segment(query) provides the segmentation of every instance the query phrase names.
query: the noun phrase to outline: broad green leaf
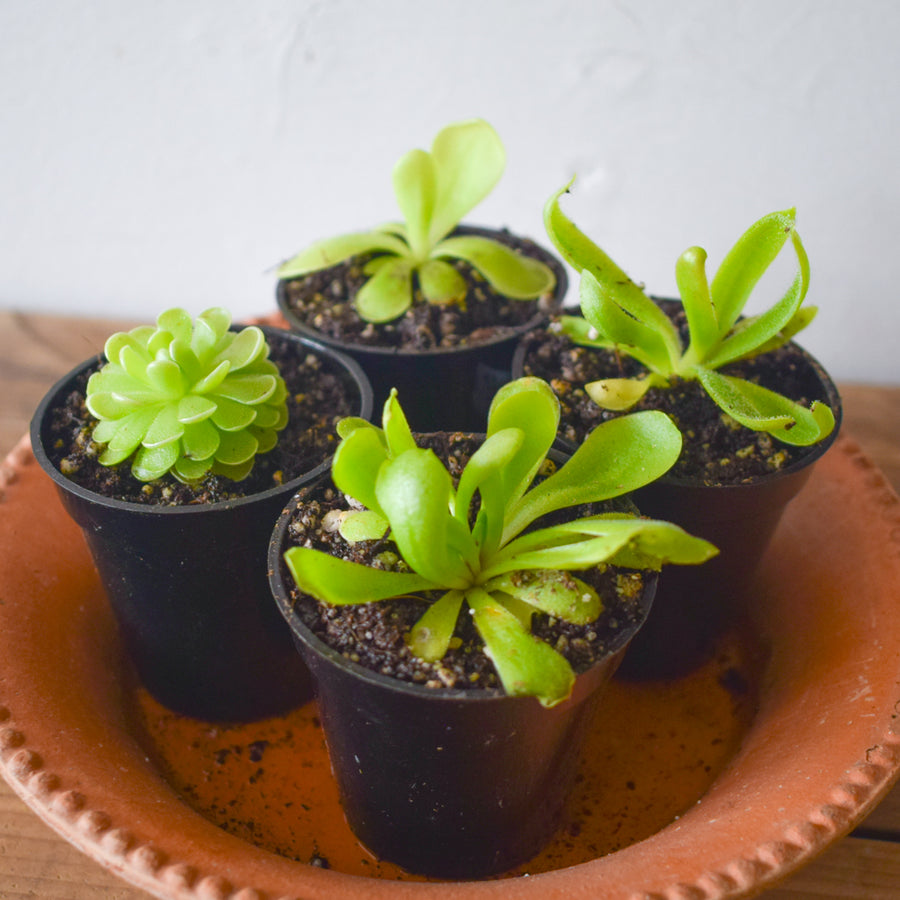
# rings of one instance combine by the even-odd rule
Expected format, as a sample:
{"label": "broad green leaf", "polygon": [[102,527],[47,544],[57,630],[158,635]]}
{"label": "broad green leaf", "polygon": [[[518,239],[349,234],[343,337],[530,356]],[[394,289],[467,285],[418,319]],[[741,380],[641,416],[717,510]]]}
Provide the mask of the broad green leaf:
{"label": "broad green leaf", "polygon": [[201,316],[196,319],[190,341],[190,347],[192,351],[203,364],[205,369],[206,364],[219,344],[221,338],[227,333],[227,323],[224,329],[221,328],[222,322],[217,315]]}
{"label": "broad green leaf", "polygon": [[255,408],[224,397],[213,396],[216,407],[210,418],[216,427],[226,432],[238,431],[246,428],[253,423],[257,415]]}
{"label": "broad green leaf", "polygon": [[461,591],[454,590],[447,592],[428,607],[426,611],[409,632],[406,642],[413,654],[419,658],[429,662],[435,662],[443,658],[447,651],[454,632],[464,595]]}
{"label": "broad green leaf", "polygon": [[[664,375],[672,374],[681,354],[680,342],[671,322],[653,302],[641,295],[650,305],[642,304],[642,309],[629,305],[631,298],[625,298],[625,302],[609,293],[591,272],[584,270],[582,274],[579,289],[581,309],[585,318],[602,334],[650,369]],[[642,317],[651,307],[656,313],[650,313],[649,321]]]}
{"label": "broad green leaf", "polygon": [[588,383],[584,387],[585,391],[592,400],[601,408],[618,411],[629,409],[639,402],[650,388],[667,384],[667,380],[654,373],[649,373],[644,379],[626,379],[622,378],[606,379]]}
{"label": "broad green leaf", "polygon": [[221,442],[220,432],[208,421],[204,420],[186,426],[182,438],[182,451],[184,455],[194,460],[205,460],[213,458]]}
{"label": "broad green leaf", "polygon": [[516,616],[482,590],[473,588],[466,595],[478,631],[485,643],[485,652],[491,660],[508,695],[535,695],[543,706],[551,707],[565,700],[571,693],[576,678],[569,663],[546,643],[536,638],[527,631]]}
{"label": "broad green leaf", "polygon": [[388,530],[389,524],[387,520],[375,510],[367,510],[350,511],[340,519],[339,533],[347,542],[354,543],[369,540],[378,540],[384,537]]}
{"label": "broad green leaf", "polygon": [[220,443],[215,456],[216,460],[224,465],[231,466],[238,466],[249,461],[252,465],[252,460],[258,449],[258,440],[248,431],[237,431],[233,432],[222,432]]}
{"label": "broad green leaf", "polygon": [[375,485],[376,498],[391,526],[392,536],[403,558],[412,569],[430,581],[447,588],[465,589],[469,585],[468,571],[463,561],[450,548],[450,522],[457,522],[450,515],[449,507],[452,485],[448,471],[433,452],[416,448],[406,451],[382,464]]}
{"label": "broad green leaf", "polygon": [[596,620],[603,608],[601,599],[593,587],[567,572],[553,569],[536,569],[506,573],[482,585],[487,592],[501,591],[509,594],[541,611],[574,624],[586,624]]}
{"label": "broad green leaf", "polygon": [[169,347],[169,352],[172,359],[180,368],[184,376],[186,384],[193,385],[202,378],[204,373],[207,369],[201,366],[199,359],[189,343],[177,339],[172,341]]}
{"label": "broad green leaf", "polygon": [[334,266],[352,257],[373,252],[384,252],[404,257],[410,250],[404,241],[394,235],[381,231],[371,231],[348,234],[318,241],[280,265],[277,271],[279,279],[289,279],[303,276],[309,273]]}
{"label": "broad green leaf", "polygon": [[764,216],[752,225],[738,240],[721,263],[711,285],[711,296],[716,309],[720,335],[727,334],[740,316],[754,287],[777,256],[793,230],[795,219],[795,209],[789,209]]}
{"label": "broad green leaf", "polygon": [[149,383],[146,370],[150,361],[142,348],[139,349],[129,344],[123,344],[118,351],[117,361],[131,378],[140,383],[145,384]]}
{"label": "broad green leaf", "polygon": [[179,308],[171,308],[161,313],[157,318],[157,327],[170,333],[172,339],[185,343],[190,343],[193,327],[192,318],[186,310]]}
{"label": "broad green leaf", "polygon": [[178,459],[179,453],[179,446],[177,441],[150,448],[141,446],[136,452],[132,467],[132,472],[136,478],[142,481],[152,481],[160,477],[170,470]]}
{"label": "broad green leaf", "polygon": [[506,161],[504,148],[495,130],[484,120],[476,119],[450,125],[441,130],[434,139],[431,150],[436,172],[437,194],[429,235],[429,243],[433,246],[457,226],[464,217],[489,194],[498,182],[504,170]]}
{"label": "broad green leaf", "polygon": [[570,459],[550,477],[533,488],[508,512],[503,541],[507,542],[539,517],[553,511],[589,502],[601,501],[633,491],[659,478],[675,463],[681,451],[682,439],[679,430],[666,415],[658,411],[644,411],[617,417],[596,427],[584,440]]}
{"label": "broad green leaf", "polygon": [[453,266],[441,259],[427,259],[417,270],[419,285],[423,295],[428,302],[437,304],[462,303],[466,298],[468,291],[468,286],[464,278]]}
{"label": "broad green leaf", "polygon": [[212,365],[216,366],[223,360],[228,360],[233,372],[248,366],[266,352],[267,345],[265,336],[261,329],[255,326],[248,326],[237,333],[232,341],[216,355]]}
{"label": "broad green leaf", "polygon": [[[241,481],[248,476],[252,470],[254,463],[254,458],[250,457],[244,462],[237,464],[225,464],[218,460],[214,461],[211,469],[214,473],[228,478],[232,481],[237,482]],[[178,477],[182,462],[180,459],[173,469],[174,474]]]}
{"label": "broad green leaf", "polygon": [[281,407],[274,407],[268,404],[263,404],[252,407],[255,417],[252,421],[252,424],[259,429],[269,429],[280,430],[287,422],[287,415],[286,411],[283,412]]}
{"label": "broad green leaf", "polygon": [[277,381],[274,376],[270,375],[243,374],[235,375],[230,374],[217,388],[214,394],[215,398],[222,397],[250,406],[262,403],[269,399],[275,391],[277,386]]}
{"label": "broad green leaf", "polygon": [[232,321],[230,312],[226,309],[221,307],[212,307],[203,311],[197,318],[195,325],[195,331],[198,323],[204,326],[208,326],[218,338],[224,336],[228,331]]}
{"label": "broad green leaf", "polygon": [[434,249],[433,256],[449,256],[465,260],[482,274],[497,292],[514,299],[533,299],[553,290],[556,280],[553,271],[541,261],[518,253],[506,246],[488,238],[473,235],[447,238]]}
{"label": "broad green leaf", "polygon": [[691,361],[702,360],[707,352],[718,340],[720,335],[715,308],[713,304],[705,268],[707,252],[702,247],[691,247],[682,254],[677,261],[675,270],[676,280],[689,326],[690,341],[686,356]]}
{"label": "broad green leaf", "polygon": [[346,438],[355,431],[361,428],[371,429],[378,434],[381,434],[381,430],[375,425],[367,420],[360,417],[352,416],[346,416],[338,421],[336,425],[336,431],[339,437],[343,439]]}
{"label": "broad green leaf", "polygon": [[172,472],[178,480],[188,483],[197,481],[205,476],[212,466],[212,459],[198,460],[183,457],[177,460],[172,470]]}
{"label": "broad green leaf", "polygon": [[356,295],[355,306],[362,319],[377,323],[390,321],[401,316],[412,303],[412,275],[414,264],[409,258],[396,258],[382,266],[362,287]]}
{"label": "broad green leaf", "polygon": [[321,601],[333,605],[351,605],[382,600],[436,587],[426,579],[415,573],[388,571],[328,555],[321,551],[303,547],[292,547],[284,553],[284,559],[299,589]]}
{"label": "broad green leaf", "polygon": [[393,171],[393,185],[396,199],[407,225],[407,236],[413,259],[417,262],[423,261],[429,250],[429,231],[437,197],[437,177],[435,161],[430,154],[420,149],[414,149],[405,154],[397,163]]}
{"label": "broad green leaf", "polygon": [[256,455],[264,454],[270,451],[276,446],[278,439],[276,432],[269,428],[264,429],[259,427],[255,423],[248,428],[248,431],[257,442],[257,446]]}
{"label": "broad green leaf", "polygon": [[183,375],[177,364],[167,359],[158,359],[148,364],[146,371],[148,379],[155,389],[168,398],[176,398],[182,395],[186,387]]}
{"label": "broad green leaf", "polygon": [[178,403],[177,408],[179,421],[186,424],[199,422],[213,415],[217,407],[216,403],[208,397],[189,394],[182,398]]}
{"label": "broad green leaf", "polygon": [[177,406],[172,404],[166,404],[158,413],[146,431],[142,442],[145,447],[151,448],[178,441],[184,432],[184,426],[177,418]]}
{"label": "broad green leaf", "polygon": [[375,495],[375,483],[380,466],[387,460],[388,454],[380,432],[369,428],[359,428],[343,439],[338,446],[332,462],[332,476],[335,486],[343,493],[353,498],[367,508],[376,512],[382,512]]}
{"label": "broad green leaf", "polygon": [[697,371],[699,380],[716,404],[742,425],[753,430],[766,432],[787,444],[805,446],[813,444],[830,434],[835,424],[833,413],[827,405],[818,402],[808,409],[775,392],[753,383],[704,368]]}
{"label": "broad green leaf", "polygon": [[153,401],[157,395],[148,392],[144,397],[136,397],[132,394],[128,395],[115,394],[101,390],[96,390],[91,394],[89,385],[89,393],[86,399],[86,404],[89,411],[95,418],[102,419],[110,418],[115,419],[128,414],[138,408],[145,402]]}
{"label": "broad green leaf", "polygon": [[117,464],[131,455],[141,443],[146,433],[159,411],[159,405],[138,409],[123,418],[115,420],[101,420],[93,431],[94,439],[107,445],[100,457],[101,464],[109,466]]}

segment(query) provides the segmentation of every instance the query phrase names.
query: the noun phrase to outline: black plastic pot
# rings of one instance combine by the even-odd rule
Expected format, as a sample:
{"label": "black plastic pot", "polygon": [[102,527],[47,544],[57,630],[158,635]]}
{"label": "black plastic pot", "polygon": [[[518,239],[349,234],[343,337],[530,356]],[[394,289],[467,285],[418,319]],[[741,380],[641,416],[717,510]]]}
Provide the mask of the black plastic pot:
{"label": "black plastic pot", "polygon": [[[36,459],[53,480],[66,510],[82,530],[120,629],[125,648],[142,683],[159,702],[180,713],[209,720],[248,721],[282,712],[312,697],[311,682],[272,603],[266,573],[266,552],[272,525],[294,491],[329,468],[330,456],[304,475],[282,485],[247,497],[210,504],[162,507],[115,500],[86,489],[65,477],[52,463],[46,450],[48,412],[66,397],[78,376],[99,364],[96,356],[76,368],[47,392],[31,422],[31,440]],[[268,341],[289,341],[297,345],[297,353],[317,353],[329,370],[342,373],[360,416],[371,415],[372,395],[367,380],[356,364],[331,350],[283,330],[265,328]]]}
{"label": "black plastic pot", "polygon": [[[793,347],[803,357],[818,388],[813,398],[827,403],[835,414],[835,427],[828,437],[807,449],[803,456],[784,468],[747,483],[732,485],[705,485],[695,480],[667,475],[634,493],[632,498],[643,516],[674,522],[692,534],[707,539],[719,549],[719,555],[700,566],[667,566],[662,573],[652,614],[632,644],[620,674],[633,679],[672,677],[691,671],[708,658],[724,628],[734,625],[742,617],[744,604],[751,599],[753,576],[789,502],[801,489],[811,474],[813,465],[835,442],[841,425],[842,409],[837,387],[819,362],[797,344]],[[524,370],[525,341],[516,350],[513,365],[513,377],[519,377]],[[564,453],[572,453],[576,447],[560,436],[556,444]]]}
{"label": "black plastic pot", "polygon": [[[430,689],[384,676],[348,660],[313,634],[293,607],[290,590],[293,582],[283,562],[289,519],[315,488],[295,497],[280,518],[272,536],[269,559],[271,585],[278,607],[290,626],[298,650],[313,675],[324,732],[345,815],[355,835],[377,856],[418,874],[455,879],[481,877],[510,870],[535,856],[554,834],[575,776],[583,737],[591,725],[605,686],[617,667],[640,623],[620,631],[608,656],[577,678],[572,697],[548,710],[532,697],[509,697],[499,690]],[[642,619],[650,610],[656,583],[656,576],[649,576],[641,604]]]}
{"label": "black plastic pot", "polygon": [[[417,351],[339,341],[321,333],[302,322],[287,302],[286,281],[279,281],[276,294],[279,308],[292,328],[302,334],[333,347],[356,360],[365,372],[372,384],[377,416],[392,387],[397,387],[406,415],[413,429],[422,432],[442,430],[478,431],[482,429],[490,402],[499,387],[511,380],[511,362],[517,343],[523,334],[546,323],[549,314],[539,311],[525,323],[487,342],[466,346]],[[553,269],[556,278],[555,303],[561,305],[567,289],[567,273],[561,262],[541,247],[536,247],[538,258]],[[500,232],[460,225],[456,233],[492,236]]]}

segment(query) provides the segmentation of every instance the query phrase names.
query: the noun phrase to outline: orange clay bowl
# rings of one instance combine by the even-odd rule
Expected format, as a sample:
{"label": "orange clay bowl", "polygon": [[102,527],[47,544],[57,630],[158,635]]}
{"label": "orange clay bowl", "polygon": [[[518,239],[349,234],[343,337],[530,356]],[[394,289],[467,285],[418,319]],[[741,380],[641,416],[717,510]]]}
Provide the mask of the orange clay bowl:
{"label": "orange clay bowl", "polygon": [[194,721],[164,710],[135,685],[78,527],[68,519],[24,440],[0,469],[0,773],[39,816],[90,857],[140,888],[164,900],[296,900],[487,898],[717,898],[755,895],[801,866],[858,823],[896,781],[900,760],[900,501],[851,439],[844,437],[817,465],[809,483],[788,508],[758,575],[748,618],[723,636],[713,658],[688,676],[668,682],[612,682],[604,715],[592,733],[564,826],[551,845],[523,869],[481,882],[444,883],[415,878],[370,856],[354,839],[341,814],[313,702],[282,717],[242,726]]}

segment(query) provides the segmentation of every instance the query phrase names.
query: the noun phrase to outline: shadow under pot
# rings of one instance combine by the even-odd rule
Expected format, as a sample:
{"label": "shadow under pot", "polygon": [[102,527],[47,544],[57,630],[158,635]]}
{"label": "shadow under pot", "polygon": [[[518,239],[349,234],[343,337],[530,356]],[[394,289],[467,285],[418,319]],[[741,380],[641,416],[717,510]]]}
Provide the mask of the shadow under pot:
{"label": "shadow under pot", "polygon": [[322,725],[345,816],[356,837],[375,855],[417,874],[450,879],[476,878],[509,871],[533,858],[553,837],[577,773],[580,751],[601,704],[603,691],[649,611],[656,585],[656,573],[644,573],[643,590],[630,601],[630,612],[596,627],[609,630],[605,650],[591,667],[577,676],[572,695],[559,705],[546,709],[532,696],[507,696],[502,688],[448,687],[399,680],[354,661],[320,637],[315,601],[297,590],[282,557],[293,542],[290,525],[334,490],[327,476],[317,485],[303,489],[284,511],[273,533],[269,559],[271,586],[277,605],[290,626],[294,641],[313,677]]}
{"label": "shadow under pot", "polygon": [[[397,320],[377,324],[364,322],[352,307],[352,300],[363,281],[358,263],[352,261],[299,278],[278,281],[276,294],[278,306],[292,329],[347,354],[360,365],[371,382],[377,413],[393,387],[397,389],[412,429],[421,432],[444,430],[475,431],[483,427],[490,402],[499,387],[511,380],[511,362],[519,339],[530,330],[541,327],[561,307],[567,288],[567,273],[560,260],[539,245],[506,232],[460,225],[454,234],[487,236],[520,248],[522,252],[547,264],[557,279],[552,295],[534,300],[513,300],[490,293],[490,300],[471,295],[463,306],[418,303]],[[471,289],[485,294],[486,281]]]}
{"label": "shadow under pot", "polygon": [[[788,503],[805,485],[817,460],[834,444],[841,426],[842,408],[837,387],[818,361],[796,343],[789,342],[777,358],[789,360],[790,376],[780,377],[777,370],[764,374],[761,382],[776,391],[790,380],[799,389],[794,399],[818,400],[827,404],[835,415],[835,429],[816,445],[789,448],[771,437],[773,448],[789,453],[787,463],[737,483],[709,483],[711,478],[679,470],[681,459],[669,473],[631,495],[643,516],[674,522],[689,533],[708,540],[720,550],[717,556],[699,566],[667,566],[662,573],[652,615],[633,642],[619,673],[633,680],[678,677],[696,669],[714,653],[718,640],[727,629],[741,625],[752,596],[754,576]],[[557,445],[563,452],[572,453],[580,439],[598,422],[616,413],[602,414],[583,391],[584,382],[569,381],[561,389],[562,355],[573,353],[573,346],[562,335],[533,334],[525,337],[514,353],[513,378],[532,373],[549,380],[560,395],[562,411]],[[722,412],[703,394],[710,415],[720,423]],[[673,411],[684,433],[686,418]],[[588,348],[577,348],[577,354],[596,353]],[[591,378],[611,377],[612,372],[606,371]],[[584,418],[597,413],[596,423]],[[762,367],[765,363],[753,361],[752,367]]]}
{"label": "shadow under pot", "polygon": [[[160,702],[177,713],[214,721],[250,721],[283,712],[308,700],[313,693],[309,674],[298,658],[284,623],[273,608],[266,574],[266,553],[272,525],[291,496],[302,486],[328,469],[336,437],[332,436],[331,412],[314,426],[322,436],[309,442],[303,454],[274,450],[287,473],[292,463],[299,471],[281,484],[211,502],[186,505],[160,505],[106,497],[62,474],[59,441],[53,423],[74,393],[82,398],[88,377],[102,365],[103,357],[94,357],[74,369],[46,394],[31,421],[31,441],[36,459],[55,484],[65,510],[81,528],[119,628],[123,643],[141,683]],[[355,363],[326,348],[281,329],[262,328],[291,393],[301,393],[311,377],[329,387],[324,393],[335,406],[333,415],[371,415],[371,388]],[[286,433],[303,413],[290,402],[291,421]],[[264,465],[267,454],[257,457],[255,471]],[[254,471],[234,492],[254,478]]]}

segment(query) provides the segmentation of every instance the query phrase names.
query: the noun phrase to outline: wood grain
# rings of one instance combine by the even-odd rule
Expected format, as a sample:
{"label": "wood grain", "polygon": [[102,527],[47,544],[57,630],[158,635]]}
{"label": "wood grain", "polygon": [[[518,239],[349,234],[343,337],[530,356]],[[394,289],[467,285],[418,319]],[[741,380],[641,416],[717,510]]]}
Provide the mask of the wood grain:
{"label": "wood grain", "polygon": [[[100,351],[108,334],[135,325],[134,321],[38,315],[0,310],[0,454],[5,455],[27,430],[32,411],[48,388],[78,362]],[[131,887],[90,860],[44,825],[4,782],[0,781],[0,899],[23,900],[37,897],[46,900],[146,900],[150,895]],[[846,837],[781,885],[762,894],[768,900],[811,900],[824,897],[864,900],[898,900],[900,896],[900,788],[896,788],[864,822],[862,835]],[[900,491],[900,388],[850,384],[841,386],[844,408],[844,431],[855,437],[896,488]]]}

